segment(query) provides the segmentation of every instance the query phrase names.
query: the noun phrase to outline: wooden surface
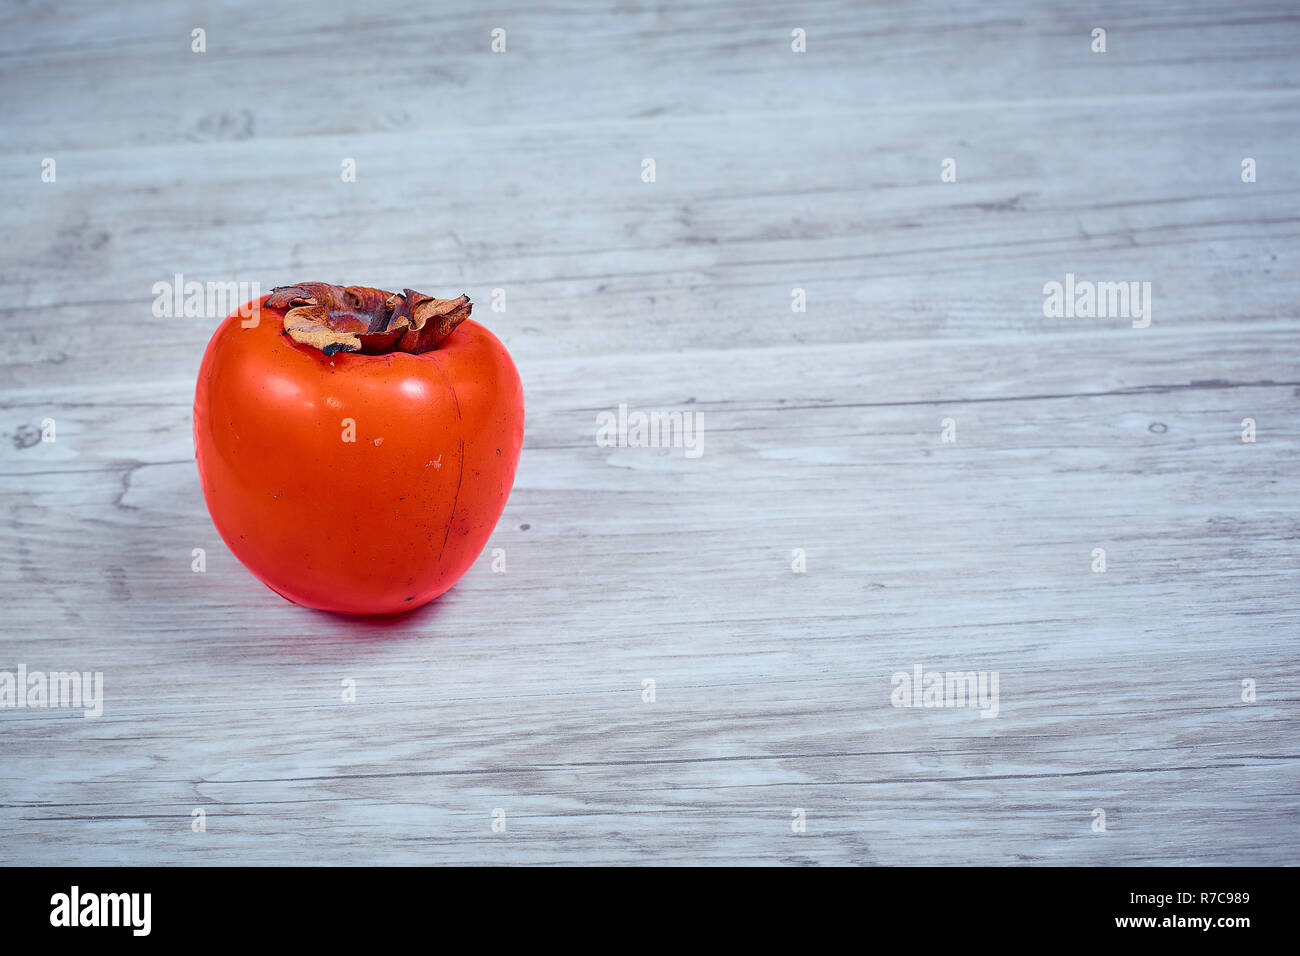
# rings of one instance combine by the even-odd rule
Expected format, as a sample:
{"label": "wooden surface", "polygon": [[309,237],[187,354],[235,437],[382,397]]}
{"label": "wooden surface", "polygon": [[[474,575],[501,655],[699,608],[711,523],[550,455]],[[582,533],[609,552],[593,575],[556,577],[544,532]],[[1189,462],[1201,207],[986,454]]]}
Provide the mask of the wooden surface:
{"label": "wooden surface", "polygon": [[[1300,20],[1292,3],[1027,4],[682,3],[508,7],[319,3],[182,5],[146,3],[5,4],[0,19],[0,290],[0,669],[103,671],[106,709],[97,721],[65,709],[0,710],[0,863],[1296,864],[1299,844],[1300,272]],[[396,620],[349,620],[290,606],[251,577],[222,545],[202,504],[190,431],[194,373],[218,317],[154,318],[152,286],[179,273],[197,281],[331,281],[469,295],[517,360],[528,399],[528,426],[516,487],[485,555],[444,599]],[[596,414],[619,406],[702,412],[705,453],[596,446]],[[1069,274],[1096,281],[1151,281],[1154,321],[1044,317],[1042,285]],[[926,669],[999,672],[1000,710],[893,708],[891,674]],[[1108,29],[1106,54],[1089,51],[1093,27]],[[490,53],[492,28],[507,29],[507,53]],[[207,573],[191,572],[191,549],[207,549]],[[1242,158],[1257,160],[1258,182],[1241,182]],[[207,30],[207,53],[190,52],[193,28]],[[807,53],[790,52],[794,27],[807,30]],[[946,157],[957,159],[957,183],[939,182]],[[791,312],[792,288],[806,290],[807,313]],[[491,548],[505,549],[507,572],[492,573]],[[57,160],[57,182],[41,182],[43,158]]]}

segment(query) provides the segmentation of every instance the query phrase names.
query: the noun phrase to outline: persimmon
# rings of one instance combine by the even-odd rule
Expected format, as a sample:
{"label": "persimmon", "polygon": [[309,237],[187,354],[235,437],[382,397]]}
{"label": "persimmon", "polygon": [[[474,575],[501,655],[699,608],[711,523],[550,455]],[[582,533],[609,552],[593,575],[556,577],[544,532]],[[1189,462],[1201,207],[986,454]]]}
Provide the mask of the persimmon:
{"label": "persimmon", "polygon": [[473,307],[466,296],[443,301],[407,289],[401,294],[366,288],[306,283],[280,288],[230,314],[215,331],[201,363],[194,406],[195,451],[204,497],[218,533],[244,566],[270,588],[296,604],[346,614],[394,613],[413,609],[441,595],[465,573],[485,547],[511,491],[523,437],[524,409],[521,381],[506,348],[490,331],[468,317]]}

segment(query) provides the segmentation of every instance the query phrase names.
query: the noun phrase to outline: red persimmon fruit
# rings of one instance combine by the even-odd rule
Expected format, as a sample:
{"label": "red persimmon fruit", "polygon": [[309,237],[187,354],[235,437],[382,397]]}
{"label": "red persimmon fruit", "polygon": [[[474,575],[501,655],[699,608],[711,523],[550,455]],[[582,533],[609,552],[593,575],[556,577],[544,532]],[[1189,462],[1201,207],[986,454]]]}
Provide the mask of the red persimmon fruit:
{"label": "red persimmon fruit", "polygon": [[471,319],[468,297],[442,301],[407,289],[401,295],[371,288],[304,283],[281,288],[233,313],[220,324],[207,347],[198,376],[193,419],[196,456],[204,497],[216,528],[235,556],[268,587],[299,605],[348,614],[394,613],[413,609],[441,595],[463,575],[485,547],[511,491],[523,437],[523,389],[508,351],[490,331]]}

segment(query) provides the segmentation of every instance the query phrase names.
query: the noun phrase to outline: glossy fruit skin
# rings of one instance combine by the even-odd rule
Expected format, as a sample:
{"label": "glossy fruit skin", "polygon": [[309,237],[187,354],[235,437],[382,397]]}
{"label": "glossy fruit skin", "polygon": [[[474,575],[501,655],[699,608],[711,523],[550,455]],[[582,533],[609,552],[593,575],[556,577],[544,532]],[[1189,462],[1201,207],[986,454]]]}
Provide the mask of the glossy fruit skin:
{"label": "glossy fruit skin", "polygon": [[[437,349],[420,354],[324,354],[283,334],[281,310],[261,307],[254,326],[236,310],[221,323],[207,347],[198,376],[193,419],[197,463],[206,504],[219,533],[236,557],[268,587],[299,605],[346,614],[381,614],[411,610],[440,596],[462,576],[486,546],[512,487],[523,436],[524,408],[520,378],[504,346],[482,325],[466,319]],[[345,441],[348,418],[354,422],[355,441]]]}

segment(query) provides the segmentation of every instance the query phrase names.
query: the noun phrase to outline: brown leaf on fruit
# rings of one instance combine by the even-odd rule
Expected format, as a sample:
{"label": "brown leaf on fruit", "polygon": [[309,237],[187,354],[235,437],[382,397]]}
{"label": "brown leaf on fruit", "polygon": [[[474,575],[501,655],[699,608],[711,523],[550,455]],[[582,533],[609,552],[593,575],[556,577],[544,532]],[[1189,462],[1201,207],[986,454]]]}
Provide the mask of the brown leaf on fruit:
{"label": "brown leaf on fruit", "polygon": [[433,298],[410,289],[398,294],[379,289],[355,286],[346,287],[321,283],[301,283],[274,289],[265,305],[285,311],[283,330],[296,342],[314,347],[329,357],[341,351],[380,355],[396,351],[418,354],[437,348],[472,312],[472,304],[466,295],[447,300]]}

